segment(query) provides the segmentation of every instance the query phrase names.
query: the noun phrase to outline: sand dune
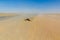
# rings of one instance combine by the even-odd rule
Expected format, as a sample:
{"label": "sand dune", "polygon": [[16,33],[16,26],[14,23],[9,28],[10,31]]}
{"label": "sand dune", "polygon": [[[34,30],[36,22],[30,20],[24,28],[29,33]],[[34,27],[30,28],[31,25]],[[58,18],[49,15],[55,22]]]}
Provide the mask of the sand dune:
{"label": "sand dune", "polygon": [[59,15],[37,15],[39,16],[35,16],[34,19],[30,19],[33,21],[29,22],[24,21],[24,18],[26,17],[21,16],[13,18],[8,19],[1,21],[0,22],[0,40],[60,40],[60,21],[59,17],[60,17]]}
{"label": "sand dune", "polygon": [[[35,30],[31,32],[33,32],[33,37],[35,37],[31,39],[35,40],[60,40],[60,19],[58,18],[58,14],[57,16],[51,15],[50,14],[48,18],[48,15],[44,15],[42,16],[40,15],[36,17],[35,18],[32,24],[33,24],[34,29]],[[52,16],[53,16],[53,17],[52,18]],[[56,20],[56,18],[57,18],[57,19]]]}

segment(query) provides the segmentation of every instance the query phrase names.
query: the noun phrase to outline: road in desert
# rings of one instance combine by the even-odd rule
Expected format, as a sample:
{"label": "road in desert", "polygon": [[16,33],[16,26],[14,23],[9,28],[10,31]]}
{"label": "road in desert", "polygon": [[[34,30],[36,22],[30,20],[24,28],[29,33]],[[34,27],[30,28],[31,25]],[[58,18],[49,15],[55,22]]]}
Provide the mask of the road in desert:
{"label": "road in desert", "polygon": [[[7,14],[2,16],[7,16],[8,18],[5,19],[3,18],[3,20],[0,20],[0,40],[60,40],[60,15],[37,15],[37,16],[35,16],[33,19],[31,19],[31,21],[25,21],[25,17],[22,16],[15,17],[16,15],[13,15],[13,17],[8,17],[8,16],[12,16]],[[8,16],[7,16],[8,15]]]}

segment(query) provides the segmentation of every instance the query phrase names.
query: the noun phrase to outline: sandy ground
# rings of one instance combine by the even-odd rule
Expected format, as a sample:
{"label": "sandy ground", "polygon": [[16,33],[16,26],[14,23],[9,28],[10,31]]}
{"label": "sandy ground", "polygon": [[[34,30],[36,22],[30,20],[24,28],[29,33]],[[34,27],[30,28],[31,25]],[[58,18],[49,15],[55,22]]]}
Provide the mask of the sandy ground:
{"label": "sandy ground", "polygon": [[24,22],[24,17],[19,18],[21,17],[10,18],[5,20],[0,21],[0,40],[60,40],[60,17],[59,19],[60,15],[39,15],[35,17],[33,18],[35,19],[31,19],[32,21],[31,22],[25,21]]}
{"label": "sandy ground", "polygon": [[33,24],[34,29],[35,30],[31,32],[33,32],[33,37],[35,37],[31,39],[36,40],[60,40],[60,17],[59,19],[60,16],[58,15],[41,15],[43,16],[40,15],[36,17],[35,18],[32,24]]}

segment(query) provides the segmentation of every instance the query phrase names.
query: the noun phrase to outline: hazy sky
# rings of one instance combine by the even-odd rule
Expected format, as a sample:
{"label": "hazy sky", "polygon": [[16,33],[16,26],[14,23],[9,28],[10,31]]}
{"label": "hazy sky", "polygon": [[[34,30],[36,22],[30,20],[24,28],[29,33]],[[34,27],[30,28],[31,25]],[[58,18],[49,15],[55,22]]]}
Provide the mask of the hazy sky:
{"label": "hazy sky", "polygon": [[0,0],[0,12],[34,12],[47,13],[60,13],[60,1],[58,0]]}

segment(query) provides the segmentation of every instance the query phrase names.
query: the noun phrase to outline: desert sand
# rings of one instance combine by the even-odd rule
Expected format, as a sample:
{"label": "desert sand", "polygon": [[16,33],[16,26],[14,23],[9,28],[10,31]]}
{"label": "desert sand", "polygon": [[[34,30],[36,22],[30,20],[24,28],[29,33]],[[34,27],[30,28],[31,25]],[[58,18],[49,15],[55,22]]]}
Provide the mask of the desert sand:
{"label": "desert sand", "polygon": [[[10,18],[5,20],[1,20],[0,23],[0,40],[60,40],[60,17],[59,19],[60,15],[38,15],[34,17],[35,18],[30,20],[32,21],[24,21],[24,17],[22,16],[21,18],[21,16]],[[9,14],[10,15],[7,14],[2,16],[8,16],[6,15],[10,16],[8,15],[12,16]],[[16,16],[16,15],[15,14],[15,16]]]}
{"label": "desert sand", "polygon": [[[59,15],[39,15],[39,16],[35,17],[34,21],[33,22],[32,24],[34,29],[34,31],[32,31],[33,32],[33,38],[32,38],[33,40],[60,40],[60,16]],[[31,27],[32,28],[32,27]],[[32,30],[33,30],[33,29]]]}

